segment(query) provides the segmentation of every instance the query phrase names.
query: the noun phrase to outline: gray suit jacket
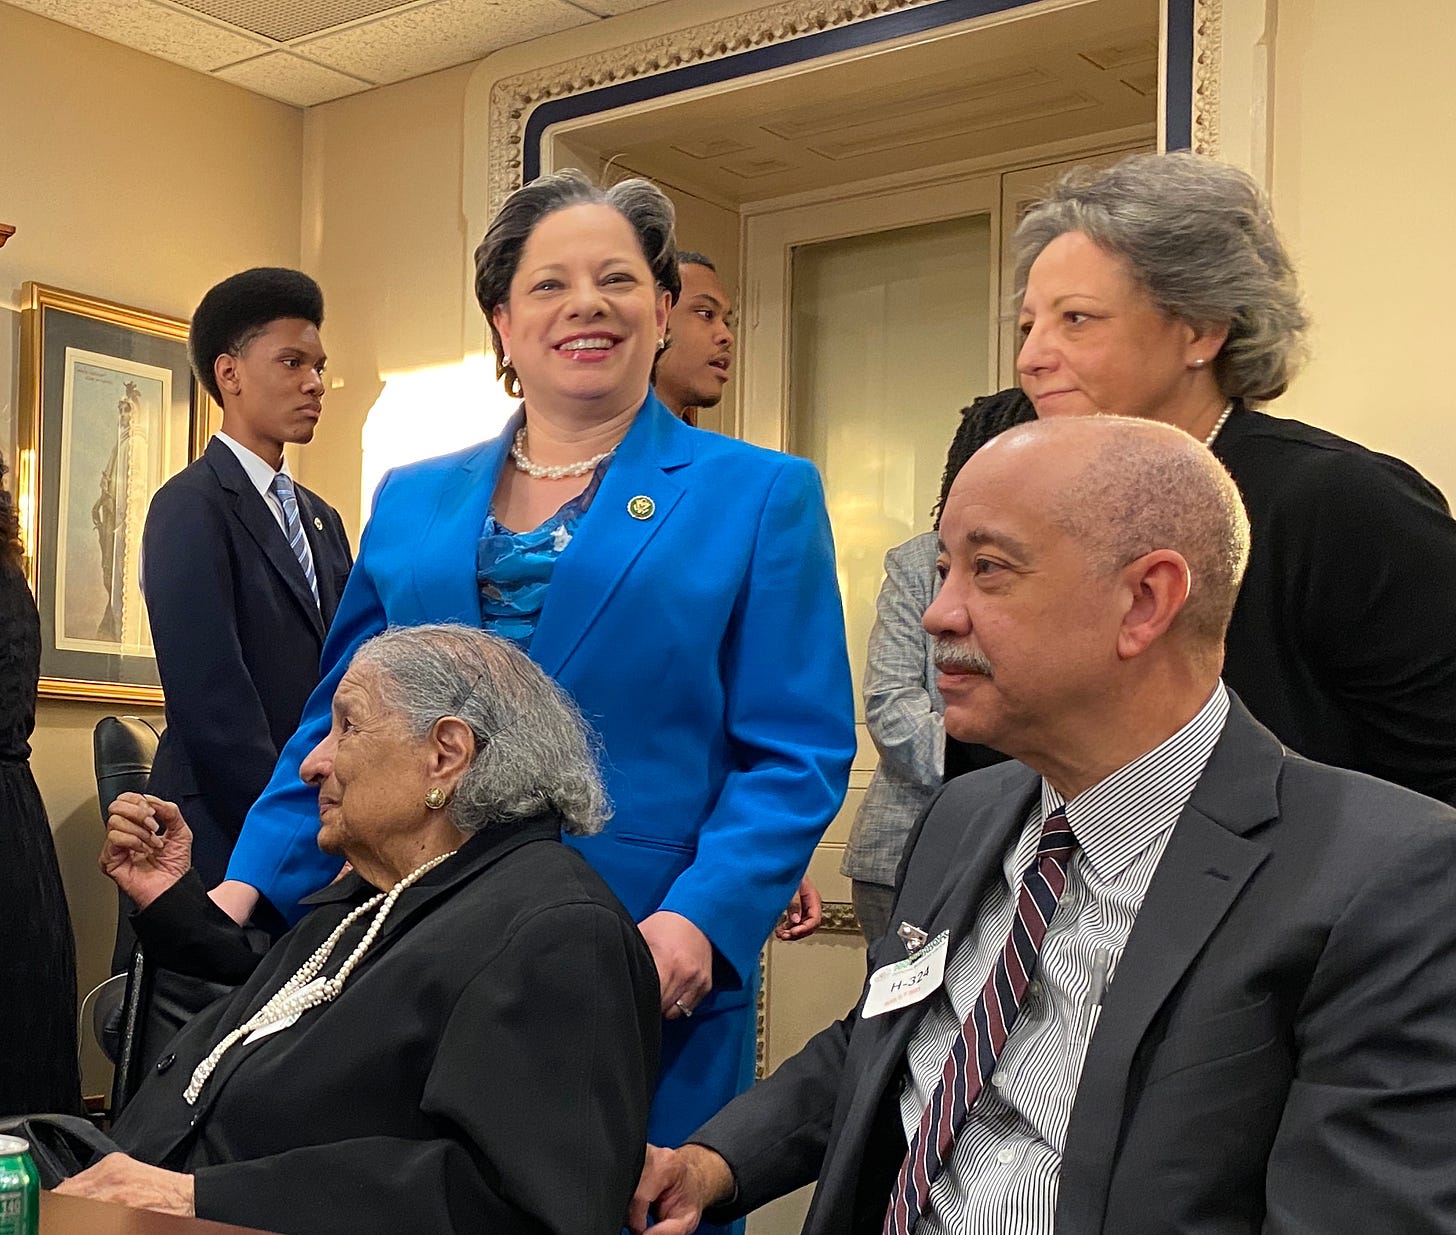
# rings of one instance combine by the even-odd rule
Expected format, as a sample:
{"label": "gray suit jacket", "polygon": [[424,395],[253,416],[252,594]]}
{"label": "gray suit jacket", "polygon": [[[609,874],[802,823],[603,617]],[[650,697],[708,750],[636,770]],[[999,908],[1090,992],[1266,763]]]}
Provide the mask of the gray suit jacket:
{"label": "gray suit jacket", "polygon": [[[1156,870],[1090,1043],[1067,1134],[1055,1226],[1058,1235],[1261,1232],[1456,1232],[1456,812],[1432,799],[1291,755],[1235,701],[1226,727]],[[907,1046],[924,1004],[861,1022],[855,1013],[819,1034],[796,1056],[692,1137],[724,1154],[738,1177],[737,1213],[819,1178],[805,1231],[817,1235],[878,1231],[905,1142],[896,1105]],[[907,853],[894,915],[960,940],[1038,792],[1038,777],[1020,764],[1007,764],[950,782],[929,810]],[[902,958],[905,945],[890,934],[874,950],[873,967]]]}
{"label": "gray suit jacket", "polygon": [[931,641],[920,620],[940,586],[936,570],[938,535],[928,531],[888,550],[884,562],[886,577],[877,598],[877,615],[869,640],[863,689],[867,727],[879,754],[879,763],[857,813],[840,872],[856,880],[892,885],[908,836],[917,818],[941,785],[944,754],[943,703],[937,689]]}

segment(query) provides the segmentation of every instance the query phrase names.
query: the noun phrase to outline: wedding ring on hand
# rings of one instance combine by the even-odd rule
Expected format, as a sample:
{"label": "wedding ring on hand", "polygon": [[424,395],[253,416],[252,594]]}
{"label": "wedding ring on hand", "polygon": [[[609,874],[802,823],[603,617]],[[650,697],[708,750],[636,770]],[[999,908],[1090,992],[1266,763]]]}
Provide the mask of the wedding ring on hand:
{"label": "wedding ring on hand", "polygon": [[674,1006],[678,1008],[684,1017],[691,1018],[693,1014],[693,1010],[680,999],[674,1001]]}

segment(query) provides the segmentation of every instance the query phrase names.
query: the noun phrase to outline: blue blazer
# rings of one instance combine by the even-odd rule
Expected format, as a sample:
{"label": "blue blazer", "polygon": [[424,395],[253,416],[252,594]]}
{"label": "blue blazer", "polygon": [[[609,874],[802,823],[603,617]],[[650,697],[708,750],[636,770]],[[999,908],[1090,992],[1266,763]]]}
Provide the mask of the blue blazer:
{"label": "blue blazer", "polygon": [[[569,546],[558,560],[529,654],[571,694],[603,739],[603,771],[616,812],[601,835],[573,840],[638,922],[660,908],[680,913],[702,928],[718,954],[711,1010],[748,1003],[758,953],[843,797],[855,744],[851,685],[830,531],[818,474],[809,462],[684,425],[649,393]],[[317,851],[317,793],[297,778],[302,757],[327,733],[332,693],[360,642],[388,626],[450,621],[479,626],[475,547],[520,413],[500,436],[480,446],[392,471],[381,484],[352,574],[324,648],[321,680],[235,848],[228,876],[256,887],[292,921],[301,914],[297,902],[335,875],[339,861]]]}

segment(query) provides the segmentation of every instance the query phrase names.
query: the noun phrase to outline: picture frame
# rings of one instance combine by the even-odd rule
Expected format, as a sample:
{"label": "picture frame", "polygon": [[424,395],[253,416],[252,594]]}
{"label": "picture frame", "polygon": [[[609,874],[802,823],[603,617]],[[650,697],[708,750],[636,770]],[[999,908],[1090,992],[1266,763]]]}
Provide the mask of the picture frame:
{"label": "picture frame", "polygon": [[21,289],[21,393],[15,485],[28,578],[41,618],[40,696],[157,705],[163,700],[140,582],[142,531],[148,504],[163,483],[202,452],[214,403],[194,380],[187,356],[187,323],[183,320],[29,281]]}

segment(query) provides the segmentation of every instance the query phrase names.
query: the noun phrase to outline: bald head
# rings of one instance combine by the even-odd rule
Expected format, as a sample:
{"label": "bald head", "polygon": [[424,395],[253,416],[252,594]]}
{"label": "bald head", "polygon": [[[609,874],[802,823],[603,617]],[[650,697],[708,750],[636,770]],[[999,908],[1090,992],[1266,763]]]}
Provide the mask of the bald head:
{"label": "bald head", "polygon": [[1025,474],[1044,493],[1046,515],[1076,541],[1091,573],[1105,576],[1156,550],[1172,550],[1187,562],[1190,576],[1189,595],[1172,628],[1197,644],[1221,646],[1249,554],[1249,524],[1240,495],[1229,473],[1203,445],[1177,428],[1144,419],[1100,416],[1040,420],[1008,430],[965,466],[953,490],[974,491],[979,474],[1011,467]]}

